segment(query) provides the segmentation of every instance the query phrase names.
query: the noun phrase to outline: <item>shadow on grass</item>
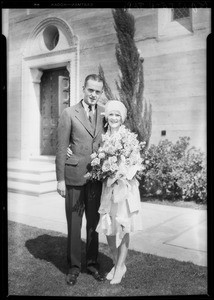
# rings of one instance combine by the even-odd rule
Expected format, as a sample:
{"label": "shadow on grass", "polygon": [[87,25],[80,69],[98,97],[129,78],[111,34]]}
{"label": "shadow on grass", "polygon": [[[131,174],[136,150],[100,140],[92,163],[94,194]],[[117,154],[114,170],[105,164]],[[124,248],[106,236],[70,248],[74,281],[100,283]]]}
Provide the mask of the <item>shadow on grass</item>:
{"label": "shadow on grass", "polygon": [[[43,234],[33,239],[30,239],[25,242],[25,245],[29,252],[37,259],[41,259],[53,264],[57,268],[63,273],[66,274],[67,272],[67,238],[60,236],[52,236],[47,234]],[[112,262],[111,258],[106,255],[102,253],[99,253],[99,261],[102,261],[101,271],[111,268]],[[81,272],[84,273],[86,272],[86,253],[85,249],[87,244],[82,240],[81,247]]]}
{"label": "shadow on grass", "polygon": [[[44,296],[90,296],[94,297],[99,296],[136,296],[203,295],[207,295],[207,268],[195,265],[189,262],[184,262],[143,253],[132,250],[128,251],[127,264],[127,273],[125,278],[121,281],[120,285],[112,286],[107,280],[102,284],[94,280],[94,278],[85,274],[81,274],[77,284],[72,288],[66,284],[65,277],[61,275],[66,273],[66,264],[67,236],[61,233],[37,228],[14,222],[8,221],[8,265],[9,295]],[[109,271],[112,265],[109,248],[106,244],[100,243],[99,248],[99,260],[101,264],[101,272]],[[82,264],[84,270],[85,264],[85,242],[82,240]]]}

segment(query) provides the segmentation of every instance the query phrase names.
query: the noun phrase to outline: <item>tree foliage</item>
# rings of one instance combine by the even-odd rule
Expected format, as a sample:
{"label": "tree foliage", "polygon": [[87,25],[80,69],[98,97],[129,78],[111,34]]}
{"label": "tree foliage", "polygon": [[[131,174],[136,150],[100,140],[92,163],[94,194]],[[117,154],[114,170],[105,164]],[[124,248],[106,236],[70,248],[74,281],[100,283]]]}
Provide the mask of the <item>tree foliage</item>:
{"label": "tree foliage", "polygon": [[[114,20],[114,27],[116,31],[118,42],[116,45],[116,58],[120,70],[119,75],[119,80],[114,80],[119,94],[120,101],[122,101],[126,107],[128,113],[127,115],[126,126],[138,134],[138,140],[145,141],[147,146],[151,135],[151,124],[152,126],[151,116],[152,110],[151,105],[148,100],[144,96],[144,85],[143,64],[143,60],[136,46],[134,38],[135,34],[135,21],[134,16],[129,13],[127,9],[118,9],[113,9],[112,12]],[[112,93],[104,78],[104,89],[107,99],[115,99],[116,97]],[[102,77],[104,73],[100,65],[99,71]]]}
{"label": "tree foliage", "polygon": [[105,93],[106,98],[109,99],[114,100],[118,100],[116,96],[114,95],[113,94],[110,87],[109,86],[105,77],[105,75],[103,69],[101,65],[99,65],[99,75],[102,77],[103,81],[103,86],[104,84],[103,88]]}

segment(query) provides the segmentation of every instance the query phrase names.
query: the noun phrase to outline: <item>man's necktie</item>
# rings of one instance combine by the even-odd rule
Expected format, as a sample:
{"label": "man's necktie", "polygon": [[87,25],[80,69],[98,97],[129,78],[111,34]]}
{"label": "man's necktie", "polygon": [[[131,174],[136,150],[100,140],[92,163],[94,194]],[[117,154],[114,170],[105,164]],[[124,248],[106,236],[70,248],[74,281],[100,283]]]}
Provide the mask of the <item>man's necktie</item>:
{"label": "man's necktie", "polygon": [[91,123],[92,125],[93,123],[93,119],[94,115],[93,114],[92,105],[87,106],[89,107],[89,120]]}

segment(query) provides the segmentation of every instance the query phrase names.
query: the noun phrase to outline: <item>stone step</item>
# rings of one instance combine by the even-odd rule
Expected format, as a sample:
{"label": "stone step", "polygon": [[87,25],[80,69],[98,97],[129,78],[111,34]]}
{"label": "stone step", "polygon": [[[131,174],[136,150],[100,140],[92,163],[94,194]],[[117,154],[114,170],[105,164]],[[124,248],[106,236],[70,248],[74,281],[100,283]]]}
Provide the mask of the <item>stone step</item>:
{"label": "stone step", "polygon": [[41,183],[53,181],[56,181],[56,176],[55,171],[51,172],[46,172],[37,174],[33,173],[30,174],[25,172],[8,171],[8,180],[15,181],[31,183],[39,184]]}
{"label": "stone step", "polygon": [[8,181],[8,190],[9,192],[18,193],[29,195],[38,196],[49,193],[55,192],[56,190],[57,184],[56,186],[56,181],[49,182],[38,184],[33,184],[24,182]]}
{"label": "stone step", "polygon": [[30,157],[30,161],[44,162],[48,162],[54,164],[55,164],[55,156],[46,156],[41,155],[39,156],[32,156]]}
{"label": "stone step", "polygon": [[7,176],[8,174],[8,191],[10,192],[38,196],[43,194],[48,193],[56,192],[57,185],[55,169],[55,164],[47,159],[42,160],[44,161],[37,160],[39,161],[23,161],[19,160],[13,161],[8,161],[7,165],[8,169]]}
{"label": "stone step", "polygon": [[31,173],[36,173],[34,174],[49,172],[54,171],[55,173],[55,165],[51,163],[47,162],[26,161],[25,161],[9,161],[7,165],[8,169],[8,171],[20,172]]}

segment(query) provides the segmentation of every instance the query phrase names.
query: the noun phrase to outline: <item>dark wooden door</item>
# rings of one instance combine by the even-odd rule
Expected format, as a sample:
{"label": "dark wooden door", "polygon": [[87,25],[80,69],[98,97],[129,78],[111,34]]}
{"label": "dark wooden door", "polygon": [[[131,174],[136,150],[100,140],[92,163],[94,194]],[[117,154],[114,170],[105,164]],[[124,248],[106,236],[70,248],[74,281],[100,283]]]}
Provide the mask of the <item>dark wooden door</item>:
{"label": "dark wooden door", "polygon": [[67,78],[69,77],[69,73],[65,67],[60,69],[53,69],[44,71],[41,79],[41,103],[40,107],[41,117],[41,155],[56,155],[56,133],[60,111],[59,96],[60,95],[59,78],[63,76]]}

